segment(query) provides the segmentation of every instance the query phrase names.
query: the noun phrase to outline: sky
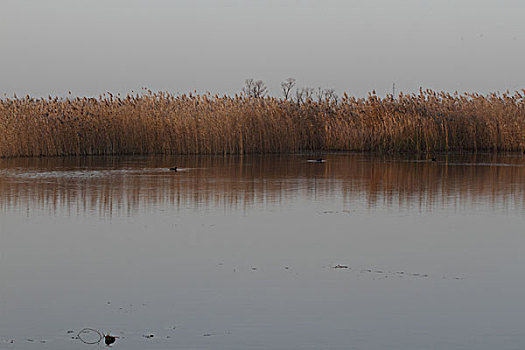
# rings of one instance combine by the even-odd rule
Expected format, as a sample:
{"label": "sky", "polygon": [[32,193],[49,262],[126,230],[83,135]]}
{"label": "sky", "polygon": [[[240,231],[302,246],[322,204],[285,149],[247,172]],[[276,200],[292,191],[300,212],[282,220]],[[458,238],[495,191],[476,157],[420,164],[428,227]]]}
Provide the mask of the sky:
{"label": "sky", "polygon": [[380,96],[392,92],[392,84],[396,83],[396,92],[413,93],[421,87],[436,90],[485,93],[525,88],[525,1],[519,0],[319,0],[2,0],[0,15],[0,95],[65,96],[70,91],[75,96],[95,96],[107,92],[126,94],[146,87],[154,91],[167,91],[178,94],[193,92],[232,95],[241,91],[247,77],[265,81],[271,95],[280,96],[280,82],[289,77],[296,78],[298,87],[333,88],[340,94],[344,91],[354,96],[364,96],[374,89]]}

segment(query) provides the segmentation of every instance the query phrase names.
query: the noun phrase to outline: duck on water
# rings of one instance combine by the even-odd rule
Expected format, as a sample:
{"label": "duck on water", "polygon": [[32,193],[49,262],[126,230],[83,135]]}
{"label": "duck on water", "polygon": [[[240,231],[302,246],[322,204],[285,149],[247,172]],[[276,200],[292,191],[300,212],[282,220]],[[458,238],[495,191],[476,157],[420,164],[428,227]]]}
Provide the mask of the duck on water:
{"label": "duck on water", "polygon": [[308,160],[308,162],[315,163],[323,163],[327,161],[322,158],[319,158],[317,159]]}

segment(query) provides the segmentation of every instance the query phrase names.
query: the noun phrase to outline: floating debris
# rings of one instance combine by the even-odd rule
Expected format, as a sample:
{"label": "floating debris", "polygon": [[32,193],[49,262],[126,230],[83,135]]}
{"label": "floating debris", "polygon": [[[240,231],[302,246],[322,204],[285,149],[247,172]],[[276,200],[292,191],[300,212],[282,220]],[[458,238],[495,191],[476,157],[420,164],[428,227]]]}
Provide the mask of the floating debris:
{"label": "floating debris", "polygon": [[104,336],[104,340],[106,345],[109,346],[115,342],[118,337],[117,336],[113,336],[109,334],[108,334]]}
{"label": "floating debris", "polygon": [[338,264],[338,265],[331,267],[334,269],[349,269],[349,266],[345,265],[342,265]]}
{"label": "floating debris", "polygon": [[[407,276],[418,277],[428,278],[431,275],[424,273],[426,274],[420,273],[412,273],[404,271],[396,271],[396,272],[384,270],[361,269],[360,272],[363,273],[371,273],[373,272],[379,274],[385,274],[384,278],[388,277],[388,275],[396,275],[399,277]],[[442,277],[445,278],[447,277]]]}
{"label": "floating debris", "polygon": [[[99,331],[91,328],[85,328],[81,330],[78,333],[76,338],[78,339],[84,343],[90,345],[97,344],[104,338],[103,334]],[[95,335],[94,339],[89,339],[90,335]],[[99,338],[97,339],[95,341],[95,338]]]}
{"label": "floating debris", "polygon": [[324,214],[332,214],[339,213],[334,211],[328,210],[326,211],[321,212]]}

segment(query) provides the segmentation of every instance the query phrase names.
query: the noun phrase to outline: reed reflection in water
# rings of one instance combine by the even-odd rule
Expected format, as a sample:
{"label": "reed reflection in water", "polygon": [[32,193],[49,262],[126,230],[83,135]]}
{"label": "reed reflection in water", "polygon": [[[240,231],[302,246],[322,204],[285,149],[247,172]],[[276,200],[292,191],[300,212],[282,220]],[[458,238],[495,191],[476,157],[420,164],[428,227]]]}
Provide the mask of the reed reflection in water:
{"label": "reed reflection in water", "polygon": [[[0,206],[3,212],[39,211],[77,215],[87,212],[103,216],[120,215],[133,215],[141,211],[171,208],[222,208],[235,211],[266,208],[283,205],[290,205],[302,200],[326,199],[340,201],[346,210],[358,205],[367,208],[386,208],[428,211],[435,209],[457,210],[463,208],[486,208],[492,210],[522,210],[525,206],[525,159],[520,155],[501,156],[493,155],[441,156],[434,161],[426,159],[339,154],[334,154],[324,163],[309,163],[306,156],[192,157],[143,157],[29,158],[0,160]],[[175,163],[181,170],[174,172],[169,170]]]}

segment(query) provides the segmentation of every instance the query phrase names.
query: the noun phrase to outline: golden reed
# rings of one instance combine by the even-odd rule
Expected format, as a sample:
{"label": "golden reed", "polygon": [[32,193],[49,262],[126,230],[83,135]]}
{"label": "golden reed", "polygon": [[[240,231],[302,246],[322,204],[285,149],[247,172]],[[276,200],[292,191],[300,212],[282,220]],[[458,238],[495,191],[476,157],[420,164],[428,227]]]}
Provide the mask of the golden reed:
{"label": "golden reed", "polygon": [[29,97],[0,99],[0,157],[139,154],[226,154],[328,151],[417,152],[475,151],[523,151],[525,147],[525,100],[522,92],[483,95],[475,94],[454,94],[422,90],[417,94],[381,98],[373,94],[359,99],[345,95],[338,101],[309,99],[303,103],[273,98],[256,98],[241,96],[182,95],[178,96],[162,92],[123,97],[107,94],[94,98],[58,98],[36,99]]}

